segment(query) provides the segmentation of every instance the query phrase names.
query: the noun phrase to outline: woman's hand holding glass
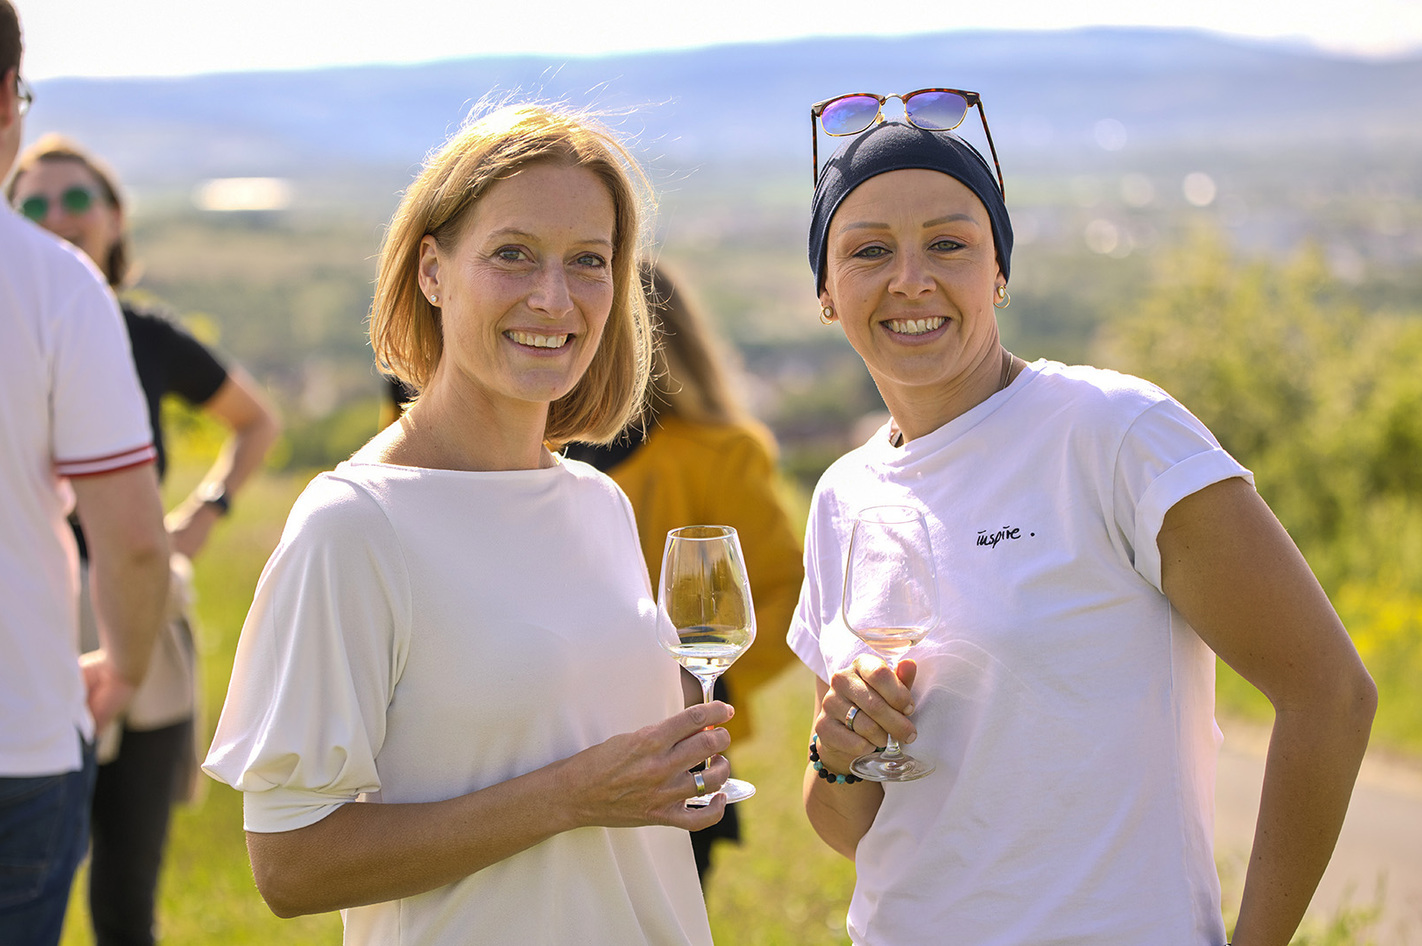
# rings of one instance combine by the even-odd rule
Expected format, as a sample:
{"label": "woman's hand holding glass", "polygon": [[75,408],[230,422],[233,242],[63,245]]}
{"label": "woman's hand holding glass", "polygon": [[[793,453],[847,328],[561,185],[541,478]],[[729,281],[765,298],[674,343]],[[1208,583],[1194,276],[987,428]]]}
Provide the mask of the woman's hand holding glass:
{"label": "woman's hand holding glass", "polygon": [[719,754],[729,747],[730,735],[721,726],[735,714],[727,703],[716,701],[693,705],[656,724],[632,732],[616,735],[559,763],[569,783],[561,794],[574,809],[572,821],[575,826],[635,827],[649,824],[668,825],[696,831],[718,822],[724,811],[724,796],[718,796],[705,806],[688,807],[685,800],[698,792],[690,768],[704,761],[709,764],[699,773],[709,794],[717,791],[729,778],[729,762]]}
{"label": "woman's hand holding glass", "polygon": [[[848,666],[833,674],[814,727],[821,759],[830,772],[851,775],[854,762],[888,743],[891,738],[907,745],[917,738],[917,729],[911,717],[915,707],[911,689],[916,673],[916,662],[906,657],[894,667],[877,654],[861,654]],[[845,722],[852,707],[859,707],[850,727]]]}
{"label": "woman's hand holding glass", "polygon": [[[844,624],[886,663],[882,668],[855,662],[855,673],[878,693],[899,697],[898,704],[887,704],[906,717],[912,710],[911,696],[906,704],[898,691],[904,680],[895,672],[903,656],[939,621],[935,561],[927,526],[921,513],[911,507],[888,505],[866,508],[855,520],[847,556],[842,605]],[[885,748],[857,758],[850,769],[856,776],[876,781],[909,781],[930,774],[936,766],[902,752],[896,734],[897,720],[887,716],[883,724]],[[876,701],[865,696],[869,705],[853,702],[844,716],[845,727],[858,734],[859,716],[873,709]]]}

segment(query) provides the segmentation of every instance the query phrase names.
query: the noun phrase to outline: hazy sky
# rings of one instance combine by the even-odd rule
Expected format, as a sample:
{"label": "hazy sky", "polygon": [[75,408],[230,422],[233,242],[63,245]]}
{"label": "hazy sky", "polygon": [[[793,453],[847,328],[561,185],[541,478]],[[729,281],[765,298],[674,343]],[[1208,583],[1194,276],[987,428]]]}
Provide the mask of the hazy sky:
{"label": "hazy sky", "polygon": [[1381,55],[1422,51],[1422,0],[994,0],[986,2],[872,4],[842,0],[502,0],[65,0],[16,0],[26,37],[25,73],[32,81],[58,76],[165,75],[314,67],[338,64],[423,61],[501,53],[580,55],[834,34],[930,32],[961,28],[1053,29],[1089,25],[1141,25],[1202,28],[1241,36],[1302,39],[1335,51]]}

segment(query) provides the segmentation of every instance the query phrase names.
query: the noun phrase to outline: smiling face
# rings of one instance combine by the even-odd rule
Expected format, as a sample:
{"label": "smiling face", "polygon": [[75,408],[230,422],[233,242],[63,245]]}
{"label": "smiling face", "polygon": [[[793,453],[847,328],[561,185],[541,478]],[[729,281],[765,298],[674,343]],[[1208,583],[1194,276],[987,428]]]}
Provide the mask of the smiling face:
{"label": "smiling face", "polygon": [[[14,183],[13,205],[18,209],[31,197],[42,196],[48,199],[48,210],[36,223],[79,248],[108,276],[107,267],[111,252],[122,231],[122,213],[106,199],[104,189],[95,174],[80,161],[63,158],[38,161],[19,174]],[[80,213],[73,213],[64,206],[62,196],[74,187],[86,190],[91,196],[88,208]]]}
{"label": "smiling face", "polygon": [[993,394],[1001,373],[1001,351],[993,303],[995,290],[1003,283],[996,258],[989,215],[972,190],[945,173],[923,169],[889,171],[866,180],[844,199],[830,224],[827,241],[826,280],[820,303],[832,307],[849,341],[863,359],[899,425],[910,438],[927,433]]}
{"label": "smiling face", "polygon": [[419,280],[422,293],[438,299],[444,348],[430,388],[446,385],[456,397],[472,399],[494,409],[541,407],[567,394],[584,374],[596,351],[613,303],[614,202],[605,184],[593,171],[560,163],[537,163],[491,186],[475,203],[453,246],[442,246],[427,234],[420,246]]}

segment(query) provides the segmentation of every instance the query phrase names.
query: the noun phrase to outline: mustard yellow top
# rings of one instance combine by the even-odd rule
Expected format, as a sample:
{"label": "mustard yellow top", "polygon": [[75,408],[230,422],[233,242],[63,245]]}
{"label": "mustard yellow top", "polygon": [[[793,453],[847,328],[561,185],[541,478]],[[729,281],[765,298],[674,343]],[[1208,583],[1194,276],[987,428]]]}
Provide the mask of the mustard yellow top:
{"label": "mustard yellow top", "polygon": [[667,415],[654,422],[644,443],[608,473],[627,495],[635,512],[640,540],[654,590],[657,586],[667,531],[683,526],[702,524],[729,525],[737,530],[746,562],[756,614],[757,634],[755,642],[727,671],[724,679],[737,705],[737,714],[727,727],[733,738],[745,738],[752,732],[748,695],[796,660],[785,639],[803,581],[802,545],[775,487],[774,441],[770,433],[758,424],[706,425]]}

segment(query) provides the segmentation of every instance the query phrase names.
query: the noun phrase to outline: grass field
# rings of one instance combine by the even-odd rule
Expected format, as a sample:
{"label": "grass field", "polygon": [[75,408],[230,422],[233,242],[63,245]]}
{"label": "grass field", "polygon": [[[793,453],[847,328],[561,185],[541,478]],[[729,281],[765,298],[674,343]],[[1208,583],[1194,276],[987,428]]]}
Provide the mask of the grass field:
{"label": "grass field", "polygon": [[[812,685],[808,671],[795,667],[755,697],[758,734],[732,751],[738,774],[756,783],[759,794],[744,803],[743,844],[720,847],[706,895],[716,942],[736,946],[832,946],[848,942],[843,921],[853,883],[853,865],[829,851],[813,834],[799,806]],[[171,944],[221,944],[225,946],[317,946],[340,943],[341,925],[335,914],[280,921],[268,911],[253,886],[243,842],[240,796],[227,787],[208,781],[199,800],[176,811],[160,897],[162,941]],[[222,524],[197,568],[198,612],[203,663],[205,725],[210,729],[222,700],[236,638],[260,569],[276,541],[289,506],[306,481],[305,477],[267,476],[244,491],[231,519]],[[1295,941],[1296,946],[1367,946],[1365,914],[1317,918]],[[81,876],[76,886],[63,942],[67,946],[90,944]],[[1237,899],[1239,878],[1226,871],[1226,903]]]}

